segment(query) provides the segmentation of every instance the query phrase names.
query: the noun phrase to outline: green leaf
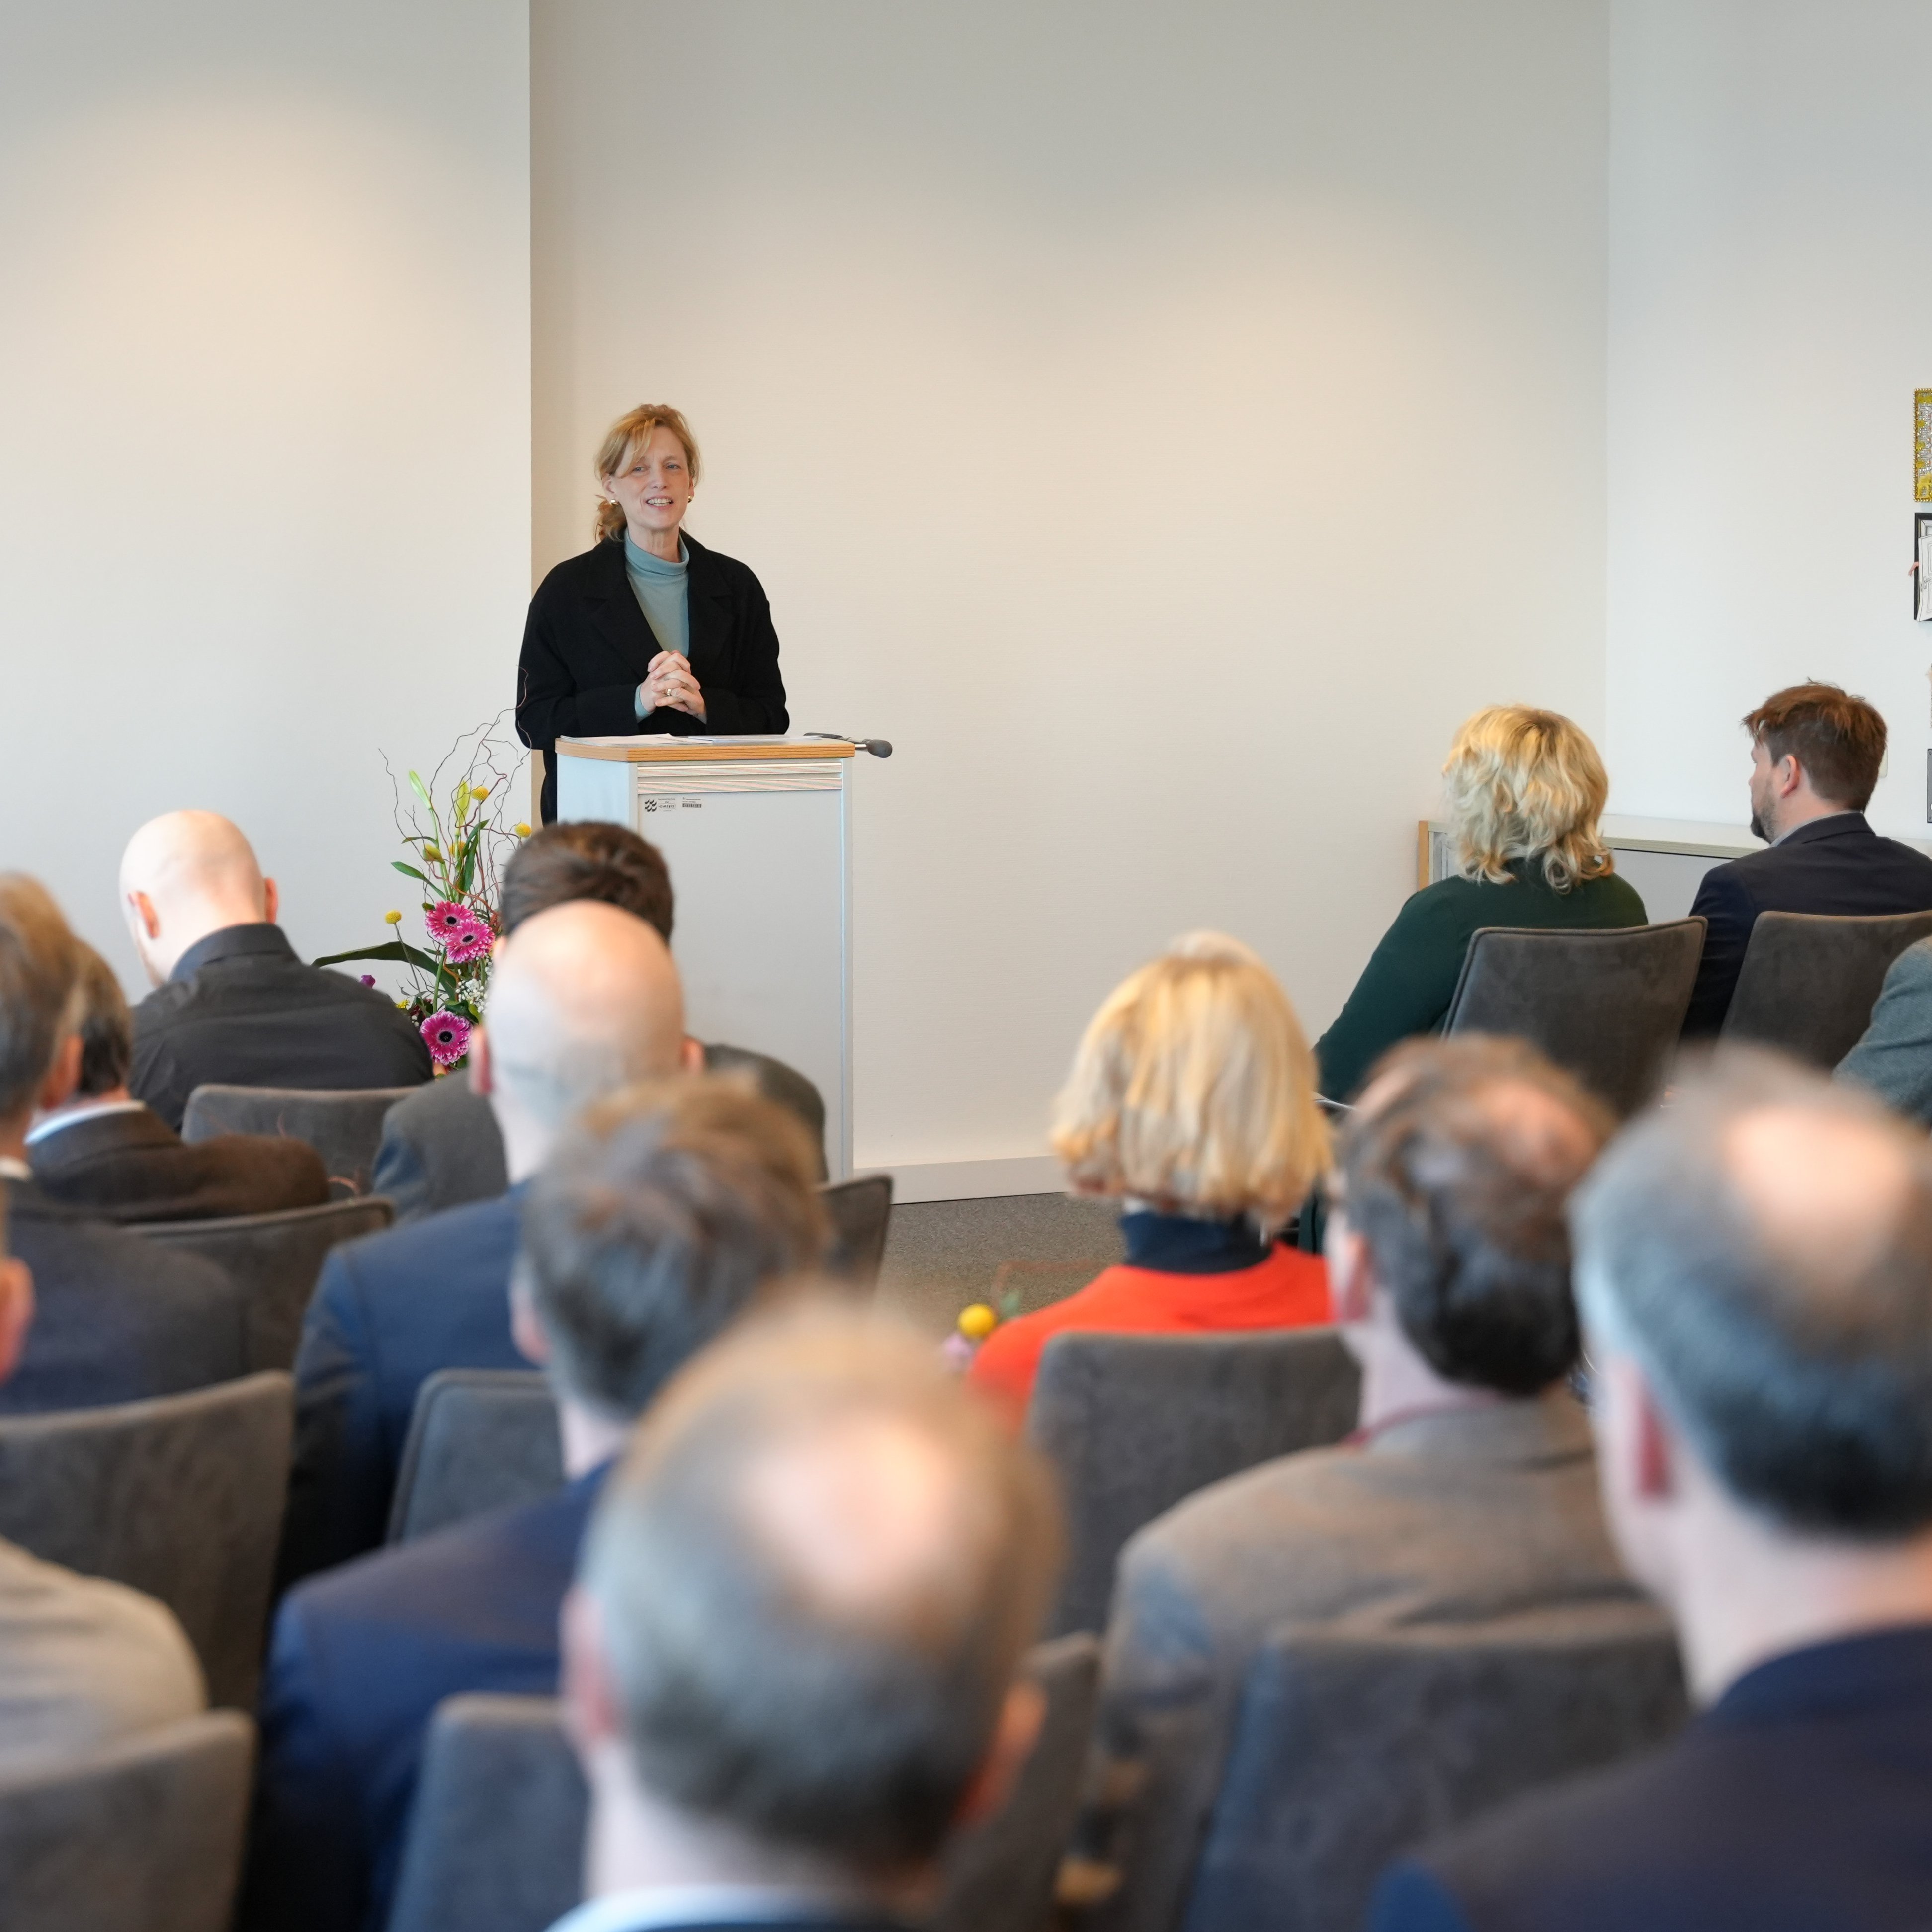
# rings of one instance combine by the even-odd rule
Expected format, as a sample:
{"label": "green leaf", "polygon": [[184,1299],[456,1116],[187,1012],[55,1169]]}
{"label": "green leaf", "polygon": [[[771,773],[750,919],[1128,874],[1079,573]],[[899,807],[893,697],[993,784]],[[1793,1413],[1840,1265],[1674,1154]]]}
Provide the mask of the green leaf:
{"label": "green leaf", "polygon": [[428,954],[399,940],[367,950],[347,952],[314,959],[310,963],[318,968],[347,962],[387,962],[410,964],[422,970],[433,970],[438,963]]}
{"label": "green leaf", "polygon": [[416,879],[426,886],[430,886],[432,883],[424,873],[416,868],[399,861],[392,861],[392,868],[403,874]]}
{"label": "green leaf", "polygon": [[417,772],[412,769],[407,774],[410,785],[424,807],[434,814],[435,807],[424,784]]}

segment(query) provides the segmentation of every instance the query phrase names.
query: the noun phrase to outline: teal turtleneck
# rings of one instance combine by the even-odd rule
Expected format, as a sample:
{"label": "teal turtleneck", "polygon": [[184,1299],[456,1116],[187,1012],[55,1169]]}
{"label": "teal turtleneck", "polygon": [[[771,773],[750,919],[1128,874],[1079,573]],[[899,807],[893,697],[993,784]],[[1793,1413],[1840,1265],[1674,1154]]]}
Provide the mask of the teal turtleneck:
{"label": "teal turtleneck", "polygon": [[[680,538],[679,560],[673,563],[639,548],[627,530],[623,538],[626,573],[635,598],[660,647],[688,658],[689,641],[688,569],[688,550]],[[643,717],[641,687],[635,700],[640,719]]]}

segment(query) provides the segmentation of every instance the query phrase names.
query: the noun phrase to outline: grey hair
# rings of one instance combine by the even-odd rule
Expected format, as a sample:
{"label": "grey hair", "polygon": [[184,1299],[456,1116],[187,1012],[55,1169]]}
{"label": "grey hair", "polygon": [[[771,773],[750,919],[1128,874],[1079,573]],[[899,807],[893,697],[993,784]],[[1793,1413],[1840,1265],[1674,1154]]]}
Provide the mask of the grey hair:
{"label": "grey hair", "polygon": [[[1894,1538],[1932,1522],[1932,1145],[1863,1096],[1769,1055],[1732,1050],[1712,1071],[1687,1084],[1670,1106],[1641,1118],[1616,1142],[1572,1201],[1579,1301],[1592,1343],[1635,1358],[1700,1456],[1732,1496],[1762,1516],[1792,1529],[1845,1537]],[[1815,1244],[1771,1239],[1739,1178],[1730,1142],[1742,1122],[1773,1111],[1861,1131],[1898,1156],[1906,1178],[1904,1197],[1878,1225],[1864,1223],[1871,1252],[1837,1240],[1821,1212]]]}

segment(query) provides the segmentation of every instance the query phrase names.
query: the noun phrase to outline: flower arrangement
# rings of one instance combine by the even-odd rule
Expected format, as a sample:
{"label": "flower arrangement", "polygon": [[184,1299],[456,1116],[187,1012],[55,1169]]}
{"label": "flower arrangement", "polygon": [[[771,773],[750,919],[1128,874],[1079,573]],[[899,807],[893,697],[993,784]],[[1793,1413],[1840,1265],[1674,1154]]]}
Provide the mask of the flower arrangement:
{"label": "flower arrangement", "polygon": [[[497,736],[502,714],[460,738],[425,781],[415,770],[408,770],[406,794],[384,756],[392,787],[397,830],[411,861],[392,860],[393,869],[421,884],[426,946],[412,946],[397,932],[388,943],[316,959],[316,965],[385,961],[406,968],[403,993],[395,1003],[418,1023],[440,1075],[464,1064],[473,1028],[482,1018],[500,920],[500,868],[514,847],[532,830],[527,823],[505,824],[506,813],[523,754]],[[383,917],[392,929],[400,928],[404,914],[392,909]],[[446,794],[446,773],[458,759],[461,766]]]}

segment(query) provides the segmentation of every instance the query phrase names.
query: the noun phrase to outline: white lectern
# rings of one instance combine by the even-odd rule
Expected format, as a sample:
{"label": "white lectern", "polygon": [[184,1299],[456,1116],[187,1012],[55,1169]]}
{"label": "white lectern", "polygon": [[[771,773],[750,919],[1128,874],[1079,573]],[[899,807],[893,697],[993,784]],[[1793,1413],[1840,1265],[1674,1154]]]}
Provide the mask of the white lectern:
{"label": "white lectern", "polygon": [[851,1174],[849,773],[855,748],[849,741],[765,737],[706,738],[648,736],[559,739],[556,748],[560,819],[602,819],[632,826],[664,854],[676,898],[673,947],[686,989],[688,1030],[697,1037],[765,1052],[793,1066],[815,1083],[826,1104],[826,1160],[833,1180]]}

